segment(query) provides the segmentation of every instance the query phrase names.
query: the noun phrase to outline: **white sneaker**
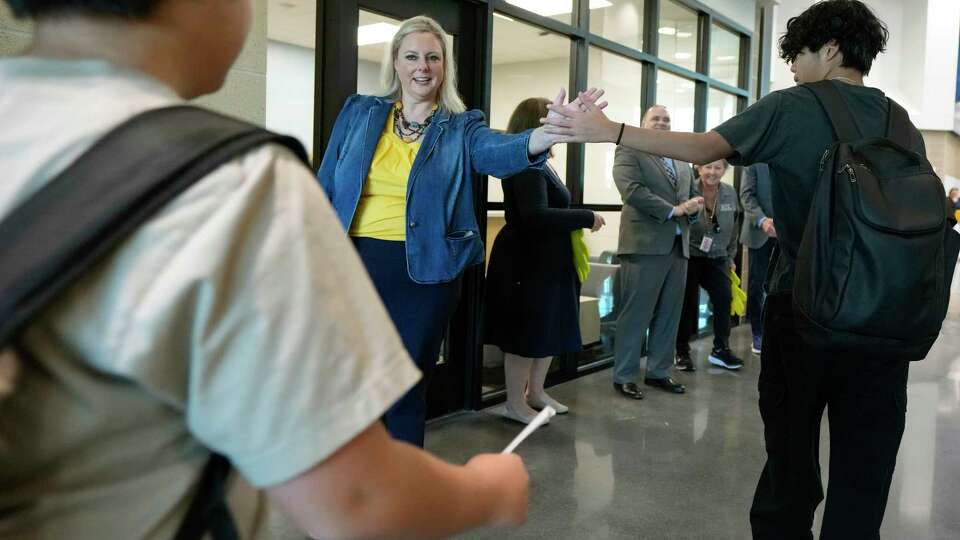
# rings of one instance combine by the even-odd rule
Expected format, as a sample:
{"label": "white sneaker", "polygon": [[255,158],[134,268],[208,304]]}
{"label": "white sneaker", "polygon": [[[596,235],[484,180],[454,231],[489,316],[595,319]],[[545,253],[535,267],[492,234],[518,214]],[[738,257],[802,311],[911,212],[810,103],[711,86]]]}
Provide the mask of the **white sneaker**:
{"label": "white sneaker", "polygon": [[[525,411],[521,412],[515,411],[509,404],[505,404],[503,411],[503,416],[511,420],[524,424],[529,424],[536,418],[537,414],[532,408],[529,413]],[[544,424],[549,423],[548,419]]]}
{"label": "white sneaker", "polygon": [[569,412],[569,408],[548,395],[544,394],[542,397],[534,396],[528,396],[528,404],[535,409],[540,410],[544,409],[548,405],[554,408],[557,414],[565,414]]}

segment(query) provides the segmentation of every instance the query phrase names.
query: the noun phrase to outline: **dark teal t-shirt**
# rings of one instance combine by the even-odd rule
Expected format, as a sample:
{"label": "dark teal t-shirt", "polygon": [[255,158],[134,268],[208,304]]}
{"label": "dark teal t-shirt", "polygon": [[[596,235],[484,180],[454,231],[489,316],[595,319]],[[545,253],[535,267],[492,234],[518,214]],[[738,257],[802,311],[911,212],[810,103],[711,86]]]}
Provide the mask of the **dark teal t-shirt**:
{"label": "dark teal t-shirt", "polygon": [[[775,221],[781,253],[767,287],[771,294],[790,292],[792,285],[795,260],[809,211],[814,190],[818,180],[820,160],[836,139],[828,118],[811,91],[799,85],[792,88],[773,92],[715,129],[731,146],[735,153],[728,161],[737,165],[767,163],[774,172],[772,190]],[[885,136],[888,118],[888,102],[886,96],[878,89],[835,82],[853,113],[857,125],[864,137]],[[911,135],[911,149],[925,155],[925,148],[920,132],[913,128]]]}

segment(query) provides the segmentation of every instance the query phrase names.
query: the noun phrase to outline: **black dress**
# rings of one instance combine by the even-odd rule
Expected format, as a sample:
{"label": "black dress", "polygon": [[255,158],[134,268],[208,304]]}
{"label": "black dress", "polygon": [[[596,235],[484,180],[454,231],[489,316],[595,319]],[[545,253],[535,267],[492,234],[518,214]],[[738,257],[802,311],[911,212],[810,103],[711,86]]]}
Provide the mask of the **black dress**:
{"label": "black dress", "polygon": [[484,328],[484,342],[498,346],[505,352],[528,357],[543,357],[578,351],[582,348],[578,314],[580,285],[573,261],[571,231],[592,227],[594,220],[593,211],[570,209],[570,194],[552,169],[548,167],[541,171],[528,170],[503,181],[506,225],[498,234],[491,251],[486,282]]}

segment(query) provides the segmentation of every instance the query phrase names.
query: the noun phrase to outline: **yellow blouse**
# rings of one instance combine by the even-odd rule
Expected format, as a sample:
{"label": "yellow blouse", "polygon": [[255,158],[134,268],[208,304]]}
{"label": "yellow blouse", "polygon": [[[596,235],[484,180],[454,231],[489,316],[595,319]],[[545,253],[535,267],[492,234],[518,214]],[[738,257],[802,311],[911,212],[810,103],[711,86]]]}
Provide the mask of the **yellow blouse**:
{"label": "yellow blouse", "polygon": [[405,217],[407,184],[414,160],[420,147],[420,140],[410,143],[404,142],[394,131],[394,115],[391,111],[374,154],[370,168],[349,233],[351,236],[366,237],[384,240],[405,241]]}

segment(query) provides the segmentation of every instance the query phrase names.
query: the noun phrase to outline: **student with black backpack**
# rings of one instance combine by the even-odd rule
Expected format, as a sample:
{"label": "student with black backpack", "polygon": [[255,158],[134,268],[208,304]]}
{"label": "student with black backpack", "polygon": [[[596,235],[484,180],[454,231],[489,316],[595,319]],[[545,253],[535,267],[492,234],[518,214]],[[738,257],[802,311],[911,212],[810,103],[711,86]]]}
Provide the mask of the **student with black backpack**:
{"label": "student with black backpack", "polygon": [[823,409],[829,404],[830,442],[829,483],[821,536],[825,540],[877,539],[905,422],[908,362],[922,359],[936,338],[945,315],[949,278],[956,260],[957,234],[949,232],[943,188],[926,159],[922,137],[901,108],[877,89],[862,85],[875,57],[886,48],[888,29],[863,3],[855,0],[821,1],[789,21],[779,44],[781,57],[790,64],[798,86],[773,93],[710,132],[701,134],[652,131],[609,121],[595,106],[583,112],[564,112],[564,119],[547,120],[567,142],[611,142],[694,163],[707,163],[723,157],[738,165],[768,162],[777,180],[772,186],[780,248],[771,279],[765,313],[759,392],[768,460],[760,478],[750,515],[754,539],[810,539],[814,511],[823,498],[819,460],[819,436]]}
{"label": "student with black backpack", "polygon": [[357,256],[308,167],[300,144],[247,124],[186,105],[183,100],[218,90],[244,42],[251,16],[250,0],[6,0],[16,15],[35,19],[34,43],[24,54],[0,59],[0,370],[0,538],[152,539],[267,538],[270,507],[279,506],[309,535],[319,538],[443,538],[475,526],[520,524],[526,518],[528,477],[517,455],[479,455],[463,466],[447,463],[420,449],[391,439],[379,419],[420,378]]}

